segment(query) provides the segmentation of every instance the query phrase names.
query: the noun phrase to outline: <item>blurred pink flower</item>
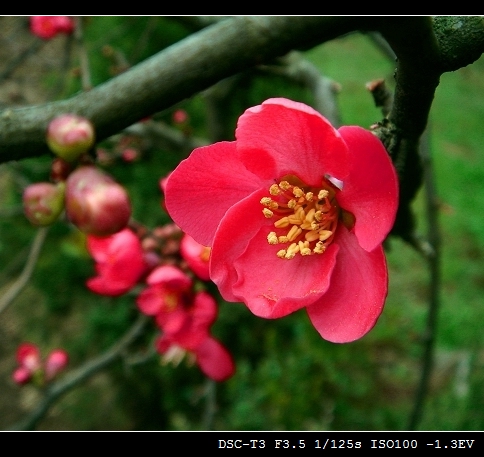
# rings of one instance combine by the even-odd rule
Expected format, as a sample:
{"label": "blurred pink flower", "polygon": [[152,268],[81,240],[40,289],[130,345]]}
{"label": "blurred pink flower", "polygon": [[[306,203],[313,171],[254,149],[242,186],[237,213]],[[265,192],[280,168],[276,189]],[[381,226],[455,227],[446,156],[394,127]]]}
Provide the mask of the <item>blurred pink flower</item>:
{"label": "blurred pink flower", "polygon": [[221,382],[226,380],[235,374],[235,364],[229,351],[217,340],[208,334],[203,339],[198,345],[193,346],[180,344],[177,340],[176,336],[166,334],[159,337],[156,342],[157,351],[165,356],[165,361],[169,362],[173,358],[177,361],[187,352],[193,354],[197,364],[203,373],[208,377],[216,381]]}
{"label": "blurred pink flower", "polygon": [[191,305],[192,297],[192,280],[183,272],[179,268],[169,265],[164,265],[156,268],[150,273],[146,279],[147,287],[140,293],[136,301],[139,309],[143,313],[150,316],[159,316],[159,324],[165,331],[172,332],[177,331],[182,327],[187,316],[186,308]]}
{"label": "blurred pink flower", "polygon": [[14,371],[12,377],[15,383],[20,384],[25,384],[33,379],[42,384],[43,382],[52,380],[58,373],[64,369],[68,362],[68,355],[66,351],[62,349],[56,349],[50,352],[45,362],[42,361],[40,350],[36,344],[26,342],[20,345],[17,350],[16,354],[16,358],[19,365]]}
{"label": "blurred pink flower", "polygon": [[214,298],[208,293],[204,291],[197,292],[193,291],[193,281],[186,274],[176,267],[169,265],[164,265],[154,269],[146,280],[148,287],[141,292],[137,299],[137,303],[141,312],[154,317],[159,328],[163,331],[163,335],[158,338],[156,345],[158,351],[168,359],[177,359],[188,351],[194,355],[202,371],[208,376],[218,381],[225,380],[233,374],[235,369],[232,359],[225,347],[211,336],[210,329],[217,316],[217,305]]}
{"label": "blurred pink flower", "polygon": [[41,38],[47,40],[52,38],[60,33],[69,34],[73,32],[74,28],[73,20],[67,16],[30,16],[30,28],[32,33]]}
{"label": "blurred pink flower", "polygon": [[302,308],[306,309],[313,324],[324,339],[339,343],[353,341],[365,335],[375,324],[383,309],[388,287],[387,267],[382,243],[393,226],[398,202],[398,183],[396,173],[387,152],[378,138],[368,131],[356,126],[342,127],[337,130],[322,116],[309,106],[278,97],[248,109],[239,119],[234,142],[222,142],[197,149],[174,170],[164,184],[166,208],[176,224],[200,244],[211,247],[210,274],[226,301],[243,301],[254,314],[266,318],[282,317]]}
{"label": "blurred pink flower", "polygon": [[39,348],[33,343],[26,342],[21,344],[17,349],[16,356],[17,362],[32,371],[38,370],[41,366],[41,356]]}
{"label": "blurred pink flower", "polygon": [[45,378],[47,381],[52,379],[61,371],[65,368],[69,361],[69,357],[66,351],[62,349],[55,349],[48,355],[45,364]]}
{"label": "blurred pink flower", "polygon": [[87,287],[92,291],[101,295],[116,296],[125,293],[135,286],[146,271],[147,266],[145,262],[140,240],[130,229],[126,228],[115,234],[105,237],[99,237],[91,235],[87,235],[87,249],[94,259],[97,276],[87,280]]}

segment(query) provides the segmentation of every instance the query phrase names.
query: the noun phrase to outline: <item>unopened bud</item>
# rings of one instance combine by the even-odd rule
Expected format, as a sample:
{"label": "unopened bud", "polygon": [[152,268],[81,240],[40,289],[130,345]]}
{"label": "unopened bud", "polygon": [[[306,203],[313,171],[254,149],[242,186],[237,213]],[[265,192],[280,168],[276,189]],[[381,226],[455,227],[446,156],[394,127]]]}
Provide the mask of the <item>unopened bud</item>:
{"label": "unopened bud", "polygon": [[57,219],[61,213],[64,207],[64,193],[65,185],[61,183],[54,184],[46,182],[31,184],[23,191],[23,203],[24,213],[27,218],[33,225],[40,226],[45,226],[53,224]]}
{"label": "unopened bud", "polygon": [[66,214],[69,220],[84,233],[99,236],[105,236],[113,234],[126,227],[131,215],[131,207],[127,191],[111,177],[94,166],[86,165],[78,168],[70,174],[66,182]]}
{"label": "unopened bud", "polygon": [[95,132],[92,123],[87,119],[74,114],[64,114],[51,121],[47,130],[47,143],[50,149],[58,156],[69,162],[75,161],[82,154],[87,152],[95,144]]}
{"label": "unopened bud", "polygon": [[66,351],[61,349],[56,349],[49,354],[45,363],[45,378],[47,381],[52,379],[61,371],[65,368],[68,363],[69,359],[68,355]]}

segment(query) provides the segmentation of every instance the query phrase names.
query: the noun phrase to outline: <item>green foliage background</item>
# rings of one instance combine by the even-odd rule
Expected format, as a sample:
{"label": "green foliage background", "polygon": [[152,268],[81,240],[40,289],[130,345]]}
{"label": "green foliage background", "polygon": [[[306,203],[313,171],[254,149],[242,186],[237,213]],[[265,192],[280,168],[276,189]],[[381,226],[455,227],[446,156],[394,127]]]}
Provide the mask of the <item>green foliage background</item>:
{"label": "green foliage background", "polygon": [[[393,237],[387,244],[390,290],[385,309],[374,330],[356,343],[338,345],[321,340],[303,311],[275,321],[257,319],[243,305],[222,302],[214,333],[231,350],[237,365],[237,375],[220,385],[205,379],[195,366],[164,366],[150,348],[157,331],[152,324],[124,363],[115,364],[64,396],[39,426],[46,430],[406,430],[420,374],[424,327],[427,313],[429,274],[424,260],[408,245]],[[471,66],[443,75],[433,105],[429,129],[437,186],[441,201],[440,219],[443,236],[442,286],[434,372],[421,426],[422,430],[484,430],[484,331],[484,279],[483,176],[484,62],[482,58]],[[0,353],[5,396],[0,395],[0,426],[5,428],[24,415],[35,402],[36,394],[30,387],[18,388],[6,376],[15,368],[14,349],[25,339],[39,344],[45,352],[60,345],[70,352],[72,368],[107,348],[123,334],[137,315],[133,294],[116,299],[97,296],[86,289],[85,280],[94,274],[93,263],[85,251],[82,236],[68,224],[58,223],[51,228],[31,282],[4,315]],[[367,127],[382,118],[364,84],[381,77],[392,87],[393,63],[383,56],[366,35],[355,34],[318,46],[305,55],[325,75],[342,85],[337,99],[343,124]],[[169,17],[91,17],[84,30],[94,85],[112,77],[110,60],[106,57],[106,44],[122,54],[131,65],[181,39],[190,30]],[[21,192],[26,183],[47,179],[51,157],[45,157],[0,165],[0,210],[6,213],[0,219],[0,295],[19,273],[35,230],[19,212],[5,210],[21,206]],[[160,207],[159,182],[182,158],[171,150],[148,149],[141,160],[133,163],[116,162],[107,169],[130,190],[135,218],[151,228],[170,220]],[[283,96],[311,103],[309,92],[280,78],[250,71],[230,103],[231,131],[243,110],[270,97]],[[179,104],[189,113],[194,135],[207,136],[204,93]],[[61,75],[47,71],[44,76],[46,91],[66,77],[61,99],[80,90],[79,80],[72,72]],[[427,232],[422,192],[415,201],[419,232]],[[170,123],[172,109],[154,117]],[[135,355],[141,356],[141,363],[130,363]]]}

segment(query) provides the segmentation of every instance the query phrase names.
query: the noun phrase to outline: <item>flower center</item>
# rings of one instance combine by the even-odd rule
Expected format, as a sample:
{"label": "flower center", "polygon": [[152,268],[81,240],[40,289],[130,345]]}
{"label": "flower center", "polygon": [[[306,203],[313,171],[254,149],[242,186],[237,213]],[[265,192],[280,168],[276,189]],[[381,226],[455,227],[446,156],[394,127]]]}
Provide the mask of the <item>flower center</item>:
{"label": "flower center", "polygon": [[267,237],[268,243],[272,245],[281,245],[281,249],[275,254],[282,259],[292,259],[298,254],[304,256],[323,253],[334,237],[341,211],[335,197],[337,188],[324,178],[321,187],[309,187],[295,176],[291,175],[285,177],[277,184],[273,184],[269,189],[270,197],[263,197],[260,202],[264,207],[262,211],[265,217],[274,219],[274,230],[269,233]]}

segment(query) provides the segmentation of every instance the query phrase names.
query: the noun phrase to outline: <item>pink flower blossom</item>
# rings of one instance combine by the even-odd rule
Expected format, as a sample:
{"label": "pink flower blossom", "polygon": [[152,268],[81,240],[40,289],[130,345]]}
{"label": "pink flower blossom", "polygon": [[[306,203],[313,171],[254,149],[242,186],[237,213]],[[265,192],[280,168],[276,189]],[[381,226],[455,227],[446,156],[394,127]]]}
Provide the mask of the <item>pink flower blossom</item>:
{"label": "pink flower blossom", "polygon": [[165,355],[166,360],[178,361],[187,351],[194,355],[197,362],[203,372],[212,379],[219,381],[225,380],[235,372],[235,366],[229,353],[224,346],[210,335],[210,328],[217,317],[217,306],[214,298],[209,293],[202,291],[196,293],[193,289],[193,282],[190,277],[176,267],[169,265],[163,265],[154,269],[146,279],[148,287],[141,292],[137,299],[137,303],[141,312],[155,317],[156,323],[163,332],[162,336],[157,339],[156,346],[158,351]]}
{"label": "pink flower blossom", "polygon": [[187,263],[190,269],[201,279],[206,281],[210,279],[209,270],[209,266],[210,248],[202,245],[194,240],[190,235],[185,234],[181,241],[180,248],[180,252],[182,256]]}
{"label": "pink flower blossom", "polygon": [[30,16],[30,28],[32,33],[43,39],[49,40],[60,33],[69,34],[73,32],[74,28],[74,24],[71,18],[67,16]]}
{"label": "pink flower blossom", "polygon": [[154,316],[159,316],[159,324],[165,331],[174,332],[179,330],[183,325],[187,317],[186,307],[191,306],[192,296],[192,280],[177,267],[169,265],[164,265],[156,268],[150,273],[146,279],[148,287],[141,292],[137,299],[137,303],[141,312],[147,315]]}
{"label": "pink flower blossom", "polygon": [[23,367],[32,373],[40,369],[42,365],[40,349],[36,345],[32,343],[27,342],[21,344],[18,348],[16,354],[16,358],[19,365]]}
{"label": "pink flower blossom", "polygon": [[37,345],[30,343],[22,343],[18,348],[16,354],[16,358],[19,365],[14,371],[12,375],[14,382],[21,385],[33,380],[41,383],[52,380],[58,373],[64,369],[68,362],[68,355],[66,351],[62,349],[56,349],[50,352],[45,362],[42,361],[40,350]]}
{"label": "pink flower blossom", "polygon": [[383,145],[372,133],[356,126],[335,128],[315,110],[301,103],[279,98],[248,109],[239,119],[234,142],[221,142],[195,149],[168,177],[165,194],[166,206],[175,223],[199,243],[211,247],[210,276],[226,300],[244,302],[254,314],[266,318],[280,318],[302,308],[306,309],[313,324],[322,337],[333,342],[349,342],[362,337],[373,327],[382,311],[388,288],[387,268],[382,243],[393,226],[398,202],[398,184],[395,170]]}
{"label": "pink flower blossom", "polygon": [[95,269],[96,267],[97,276],[87,281],[87,287],[92,291],[101,295],[114,296],[120,295],[130,290],[140,279],[145,272],[147,267],[145,262],[140,240],[130,229],[126,228],[115,234],[105,237],[99,237],[91,235],[87,235],[87,249],[96,262]]}
{"label": "pink flower blossom", "polygon": [[173,360],[177,362],[184,355],[186,351],[194,355],[196,363],[204,374],[208,377],[219,382],[225,381],[235,373],[235,365],[230,353],[218,340],[207,334],[205,338],[196,346],[185,346],[177,341],[176,336],[166,334],[159,337],[155,344],[158,352],[165,355],[167,361]]}

